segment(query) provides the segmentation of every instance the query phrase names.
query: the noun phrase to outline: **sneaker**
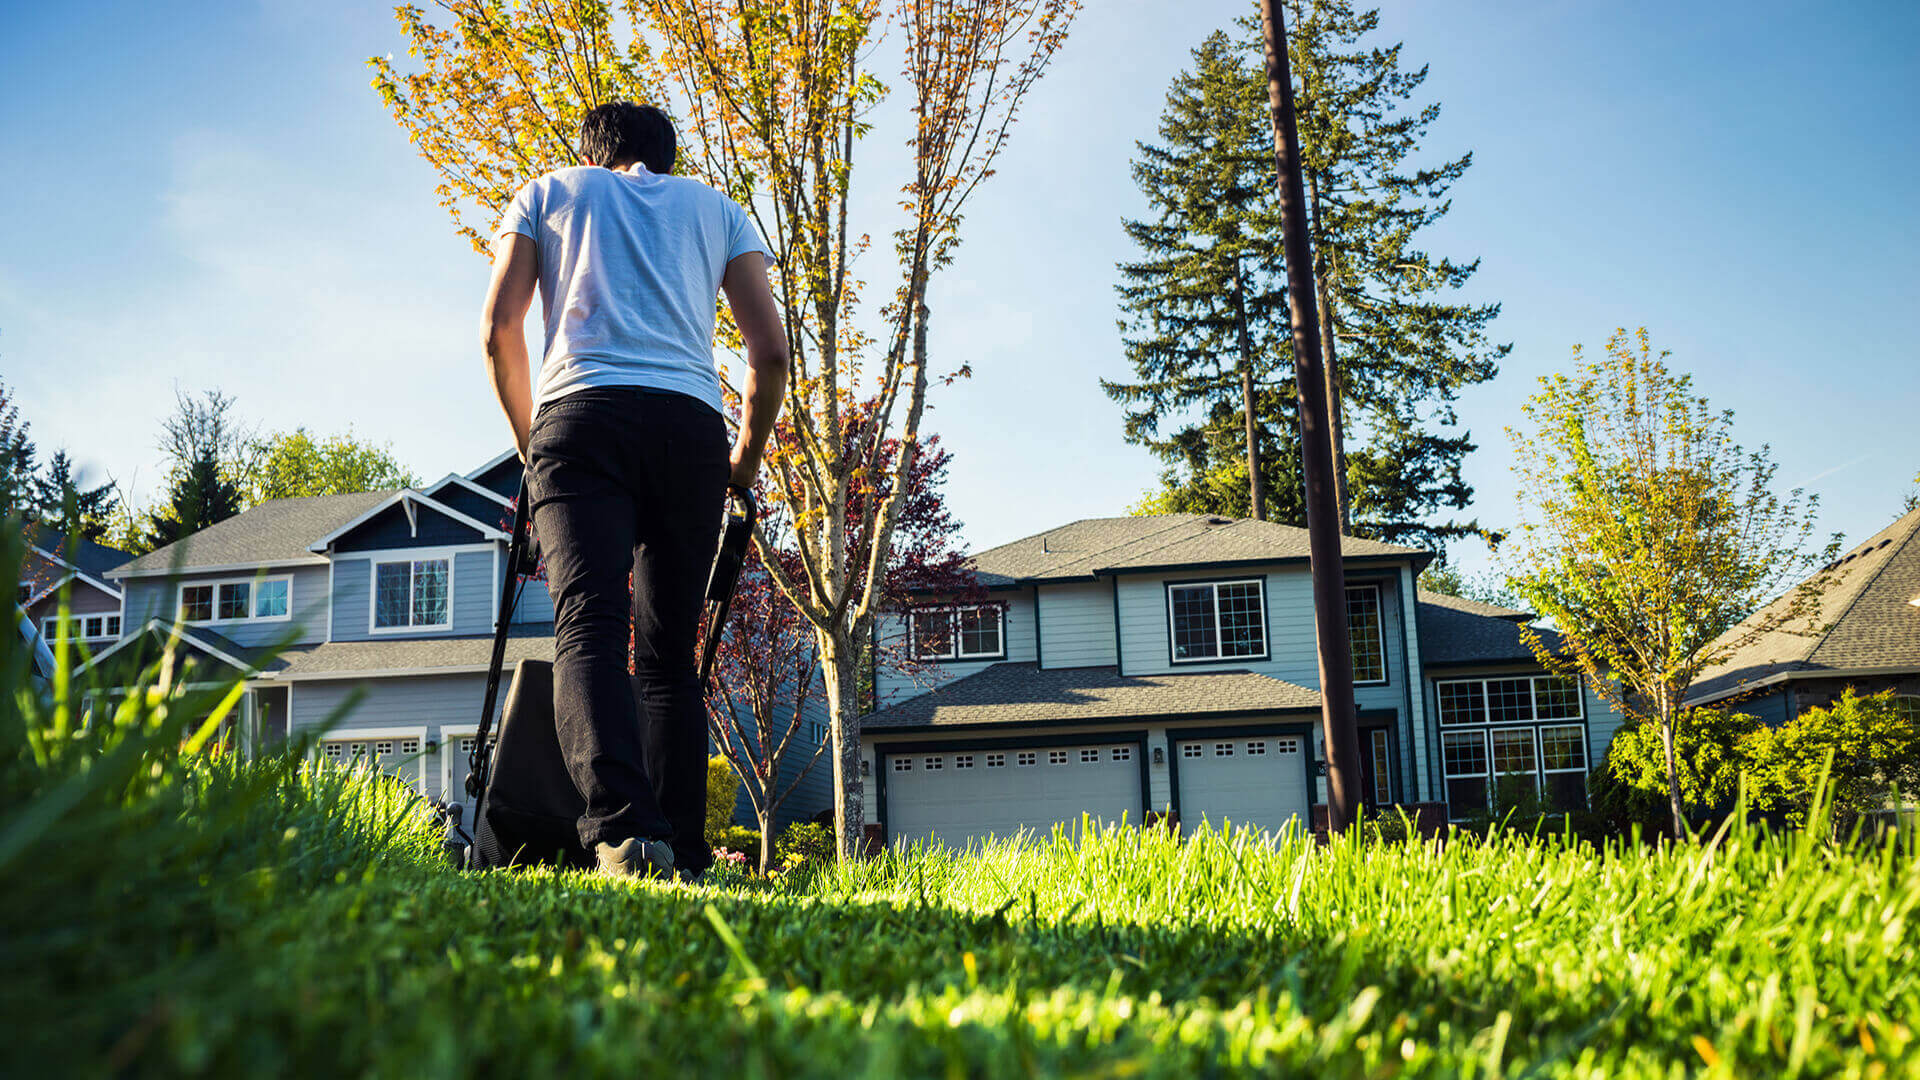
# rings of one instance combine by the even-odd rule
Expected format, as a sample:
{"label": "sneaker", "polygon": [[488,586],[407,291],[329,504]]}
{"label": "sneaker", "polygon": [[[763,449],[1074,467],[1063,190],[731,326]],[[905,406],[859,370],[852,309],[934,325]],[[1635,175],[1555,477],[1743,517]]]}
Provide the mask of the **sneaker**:
{"label": "sneaker", "polygon": [[596,843],[595,850],[599,872],[609,876],[650,878],[671,876],[674,869],[674,858],[671,846],[664,841],[632,838],[618,844]]}

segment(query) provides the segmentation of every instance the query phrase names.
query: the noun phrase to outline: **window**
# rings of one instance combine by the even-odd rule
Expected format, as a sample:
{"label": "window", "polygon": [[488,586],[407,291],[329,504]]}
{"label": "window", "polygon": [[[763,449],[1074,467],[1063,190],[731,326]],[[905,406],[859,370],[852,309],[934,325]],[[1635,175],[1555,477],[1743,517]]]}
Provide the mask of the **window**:
{"label": "window", "polygon": [[1373,777],[1373,801],[1375,806],[1385,806],[1392,803],[1391,788],[1391,770],[1388,732],[1384,729],[1375,729],[1368,733]]}
{"label": "window", "polygon": [[229,622],[256,619],[286,619],[289,613],[290,577],[246,578],[182,585],[179,596],[179,618],[187,622]]}
{"label": "window", "polygon": [[1131,760],[1132,747],[1125,746],[1111,748],[1111,760],[1116,761],[1127,761]]}
{"label": "window", "polygon": [[450,625],[449,608],[450,563],[446,557],[406,561],[375,563],[374,629],[444,628]]}
{"label": "window", "polygon": [[1080,751],[1080,760],[1084,763],[1098,763],[1100,756],[1099,750],[1096,748],[1087,748]]}
{"label": "window", "polygon": [[924,768],[928,771],[937,771],[943,769],[943,758],[936,756],[925,757],[923,764]]}
{"label": "window", "polygon": [[990,768],[997,768],[1005,766],[1005,755],[1002,753],[991,753],[986,755],[986,766]]}
{"label": "window", "polygon": [[912,759],[905,757],[895,757],[892,763],[893,771],[900,772],[912,771]]}
{"label": "window", "polygon": [[1455,819],[1493,806],[1497,798],[1540,797],[1559,810],[1583,807],[1586,803],[1587,741],[1581,688],[1578,680],[1551,676],[1519,676],[1480,680],[1462,680],[1438,683],[1436,699],[1443,731],[1442,747],[1450,810]]}
{"label": "window", "polygon": [[1214,746],[1214,756],[1221,757],[1233,756],[1234,752],[1234,747],[1232,743],[1216,743]]}
{"label": "window", "polygon": [[1920,724],[1920,696],[1910,695],[1895,696],[1894,703],[1895,714],[1907,722],[1911,724]]}
{"label": "window", "polygon": [[1048,760],[1050,765],[1065,765],[1068,761],[1067,751],[1061,750],[1049,751],[1049,756]]}
{"label": "window", "polygon": [[1003,657],[1003,609],[998,605],[982,605],[962,608],[932,608],[913,611],[910,615],[913,655],[920,660],[967,660]]}
{"label": "window", "polygon": [[207,621],[213,619],[213,585],[192,585],[182,587],[180,605],[180,618],[186,622]]}
{"label": "window", "polygon": [[1278,754],[1298,754],[1300,750],[1300,743],[1297,738],[1289,737],[1274,740],[1274,751]]}
{"label": "window", "polygon": [[390,740],[383,740],[375,743],[375,754],[383,758],[390,755],[394,752],[395,744]]}
{"label": "window", "polygon": [[970,769],[974,767],[974,759],[972,755],[956,755],[954,761],[954,767],[957,769]]}
{"label": "window", "polygon": [[469,736],[460,738],[459,747],[459,752],[463,755],[471,755],[474,749],[475,743],[475,737]]}
{"label": "window", "polygon": [[1181,752],[1183,757],[1192,758],[1198,758],[1202,756],[1202,747],[1196,743],[1186,743],[1182,745]]}
{"label": "window", "polygon": [[346,744],[338,742],[329,742],[324,744],[324,755],[327,760],[336,763],[344,759]]}
{"label": "window", "polygon": [[1263,580],[1254,580],[1178,585],[1167,588],[1173,662],[1186,662],[1258,657],[1266,655]]}
{"label": "window", "polygon": [[1381,610],[1380,591],[1377,586],[1350,586],[1345,591],[1354,682],[1359,683],[1383,683],[1387,681],[1384,640],[1384,628]]}
{"label": "window", "polygon": [[121,635],[122,617],[118,614],[105,616],[105,623],[104,636],[117,639]]}
{"label": "window", "polygon": [[1018,752],[1016,761],[1018,766],[1034,766],[1037,762],[1037,756],[1035,752]]}
{"label": "window", "polygon": [[251,582],[233,582],[217,585],[216,617],[222,620],[236,620],[250,617],[251,607]]}
{"label": "window", "polygon": [[1266,754],[1266,744],[1264,740],[1249,741],[1246,745],[1246,753],[1251,756],[1261,756]]}

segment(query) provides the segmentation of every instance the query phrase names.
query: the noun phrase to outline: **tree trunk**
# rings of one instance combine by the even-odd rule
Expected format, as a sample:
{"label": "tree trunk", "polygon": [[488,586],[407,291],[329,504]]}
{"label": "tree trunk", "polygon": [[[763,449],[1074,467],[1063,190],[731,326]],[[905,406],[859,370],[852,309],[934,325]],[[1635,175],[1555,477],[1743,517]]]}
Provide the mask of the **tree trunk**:
{"label": "tree trunk", "polygon": [[1342,402],[1342,385],[1337,364],[1333,306],[1330,287],[1329,254],[1321,218],[1320,188],[1323,181],[1317,172],[1308,174],[1313,206],[1313,242],[1316,255],[1314,282],[1317,297],[1323,370],[1325,375],[1328,429],[1332,450],[1332,483],[1338,514],[1340,531],[1343,536],[1351,533],[1351,515],[1344,444],[1344,420]]}
{"label": "tree trunk", "polygon": [[761,836],[758,865],[760,875],[765,876],[770,871],[773,825],[773,811],[763,806],[756,814]]}
{"label": "tree trunk", "polygon": [[1235,273],[1235,301],[1245,425],[1247,464],[1249,470],[1251,517],[1256,520],[1266,520],[1264,486],[1260,465],[1253,357],[1247,321],[1243,280],[1239,261],[1236,256]]}
{"label": "tree trunk", "polygon": [[864,787],[859,773],[860,749],[856,650],[852,642],[839,640],[845,630],[835,633],[816,632],[822,655],[822,668],[828,700],[832,741],[835,828],[842,858],[856,858],[864,849]]}
{"label": "tree trunk", "polygon": [[1661,718],[1661,730],[1672,822],[1672,834],[1677,839],[1685,835],[1684,809],[1680,791],[1675,745],[1674,711],[1667,695],[1663,692],[1660,700]]}

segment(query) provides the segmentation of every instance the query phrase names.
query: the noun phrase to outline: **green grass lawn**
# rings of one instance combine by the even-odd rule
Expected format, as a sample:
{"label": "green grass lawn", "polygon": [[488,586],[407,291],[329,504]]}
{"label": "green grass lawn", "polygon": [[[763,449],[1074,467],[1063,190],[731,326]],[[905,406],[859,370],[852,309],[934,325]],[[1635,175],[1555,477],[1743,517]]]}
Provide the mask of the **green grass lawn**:
{"label": "green grass lawn", "polygon": [[468,875],[440,866],[432,824],[389,783],[315,766],[178,761],[148,746],[124,796],[59,803],[78,776],[102,791],[121,782],[105,749],[86,766],[41,767],[38,790],[11,781],[0,827],[0,1071],[7,1075],[352,1073],[389,1076],[688,1075],[946,1076],[1061,1075],[1525,1076],[1920,1076],[1920,860],[1893,846],[1834,851],[1804,839],[1743,834],[1668,850],[1609,850],[1516,837],[1416,845],[1260,843],[1248,836],[1173,837],[1125,830],[954,855],[880,859],[812,880],[722,888],[620,883],[546,871]]}

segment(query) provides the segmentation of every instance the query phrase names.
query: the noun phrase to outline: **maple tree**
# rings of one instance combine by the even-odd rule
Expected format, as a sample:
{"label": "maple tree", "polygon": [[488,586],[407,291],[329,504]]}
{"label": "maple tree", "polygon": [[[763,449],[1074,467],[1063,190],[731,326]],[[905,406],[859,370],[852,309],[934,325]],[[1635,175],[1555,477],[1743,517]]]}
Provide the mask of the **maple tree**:
{"label": "maple tree", "polygon": [[[879,586],[908,494],[930,385],[929,282],[955,255],[964,204],[994,170],[1022,102],[1064,42],[1079,0],[636,0],[619,6],[575,0],[442,0],[452,25],[436,26],[414,5],[395,9],[417,69],[404,73],[391,58],[373,58],[373,86],[439,177],[437,190],[461,234],[485,253],[491,223],[527,179],[578,162],[572,143],[582,114],[600,103],[624,99],[658,103],[674,117],[684,149],[679,167],[734,197],[751,215],[776,257],[770,276],[791,347],[792,372],[784,410],[792,433],[767,455],[767,495],[785,511],[793,562],[775,557],[764,529],[755,540],[770,581],[807,621],[819,653],[832,722],[836,830],[843,855],[857,851],[865,824],[859,765],[858,659],[869,647],[885,591]],[[898,190],[890,283],[867,305],[854,266],[873,239],[852,222],[855,149],[875,131],[871,112],[892,91],[873,67],[888,36],[899,49],[898,79],[908,126],[904,174],[879,181]],[[738,337],[723,317],[719,337],[729,345]]]}

